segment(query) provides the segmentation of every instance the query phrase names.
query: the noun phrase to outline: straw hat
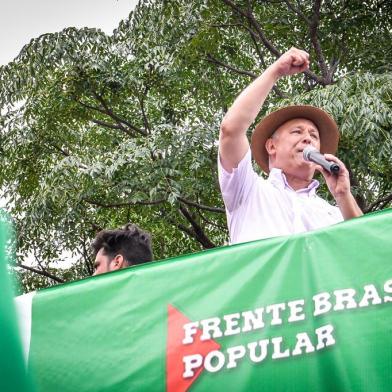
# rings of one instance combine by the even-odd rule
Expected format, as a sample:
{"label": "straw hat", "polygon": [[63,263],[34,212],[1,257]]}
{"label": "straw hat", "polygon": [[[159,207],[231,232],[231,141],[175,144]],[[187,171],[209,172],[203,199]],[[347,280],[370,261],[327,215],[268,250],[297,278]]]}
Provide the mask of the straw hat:
{"label": "straw hat", "polygon": [[256,127],[253,133],[251,141],[251,148],[254,159],[264,172],[269,173],[269,157],[265,145],[266,141],[281,125],[290,120],[297,118],[304,118],[313,122],[318,129],[320,137],[320,153],[326,153],[335,154],[338,146],[339,136],[339,130],[337,124],[331,116],[321,109],[310,105],[298,105],[285,107],[271,113],[262,119]]}

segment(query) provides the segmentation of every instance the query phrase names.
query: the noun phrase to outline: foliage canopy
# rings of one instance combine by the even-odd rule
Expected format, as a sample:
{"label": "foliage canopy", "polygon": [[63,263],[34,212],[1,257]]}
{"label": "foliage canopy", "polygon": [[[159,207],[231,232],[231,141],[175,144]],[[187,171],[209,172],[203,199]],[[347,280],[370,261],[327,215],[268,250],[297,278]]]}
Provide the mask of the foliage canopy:
{"label": "foliage canopy", "polygon": [[[261,115],[277,106],[301,102],[323,107],[337,119],[342,133],[339,155],[349,166],[355,196],[365,212],[390,207],[392,198],[392,70],[389,62],[392,57],[392,15],[388,1],[206,0],[189,1],[179,0],[163,1],[141,0],[138,5],[109,37],[98,30],[68,28],[58,33],[39,36],[26,45],[14,61],[0,68],[1,148],[0,189],[8,204],[7,209],[14,219],[18,235],[17,270],[26,290],[85,276],[93,271],[89,243],[99,229],[117,227],[130,220],[153,234],[155,257],[158,259],[221,245],[227,240],[224,210],[218,187],[216,162],[218,130],[221,118],[237,94],[267,66],[291,46],[303,48],[311,54],[311,69],[301,76],[280,81],[269,98]],[[59,269],[65,251],[71,252],[76,263],[69,269]],[[27,253],[33,256],[36,265],[28,266],[23,262]]]}

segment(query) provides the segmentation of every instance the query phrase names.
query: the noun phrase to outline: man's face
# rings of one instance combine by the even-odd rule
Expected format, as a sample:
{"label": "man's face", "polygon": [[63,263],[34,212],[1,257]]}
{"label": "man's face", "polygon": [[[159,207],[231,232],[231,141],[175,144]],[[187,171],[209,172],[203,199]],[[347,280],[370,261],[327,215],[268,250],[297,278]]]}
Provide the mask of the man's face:
{"label": "man's face", "polygon": [[112,271],[117,269],[116,258],[120,256],[117,256],[111,260],[108,255],[105,253],[104,248],[101,248],[98,252],[95,259],[94,266],[94,271],[93,276],[96,275]]}
{"label": "man's face", "polygon": [[285,173],[294,175],[303,174],[313,176],[314,170],[314,164],[304,160],[303,155],[304,148],[311,145],[320,150],[320,139],[318,129],[310,120],[300,118],[290,120],[279,127],[271,138],[266,142],[266,147],[269,154],[271,167],[280,168]]}

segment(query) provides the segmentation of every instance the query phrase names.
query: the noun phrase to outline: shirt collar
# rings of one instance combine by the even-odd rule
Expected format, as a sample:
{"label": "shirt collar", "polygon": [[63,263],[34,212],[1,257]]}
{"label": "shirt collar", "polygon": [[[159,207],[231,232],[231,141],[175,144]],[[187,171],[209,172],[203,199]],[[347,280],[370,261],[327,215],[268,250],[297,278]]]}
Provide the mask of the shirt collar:
{"label": "shirt collar", "polygon": [[317,180],[313,179],[309,185],[306,188],[300,189],[296,191],[288,184],[287,179],[285,175],[281,169],[276,168],[272,168],[268,177],[268,181],[277,188],[282,189],[289,189],[299,194],[306,194],[310,196],[314,195],[316,191],[319,186],[319,182]]}

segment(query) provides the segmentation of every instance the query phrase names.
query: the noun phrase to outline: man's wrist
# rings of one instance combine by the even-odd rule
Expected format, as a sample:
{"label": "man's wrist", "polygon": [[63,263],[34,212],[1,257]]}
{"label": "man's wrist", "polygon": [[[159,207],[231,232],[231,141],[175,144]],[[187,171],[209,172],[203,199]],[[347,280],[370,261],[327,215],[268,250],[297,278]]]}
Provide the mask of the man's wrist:
{"label": "man's wrist", "polygon": [[337,197],[334,196],[336,202],[343,215],[344,219],[348,219],[359,216],[363,215],[363,214],[356,201],[356,200],[350,191],[346,193],[341,195]]}
{"label": "man's wrist", "polygon": [[280,72],[278,67],[276,63],[272,63],[265,71],[265,73],[274,81],[274,85],[283,75]]}
{"label": "man's wrist", "polygon": [[349,202],[354,201],[355,201],[355,199],[350,190],[343,192],[333,195],[334,198],[338,205]]}

